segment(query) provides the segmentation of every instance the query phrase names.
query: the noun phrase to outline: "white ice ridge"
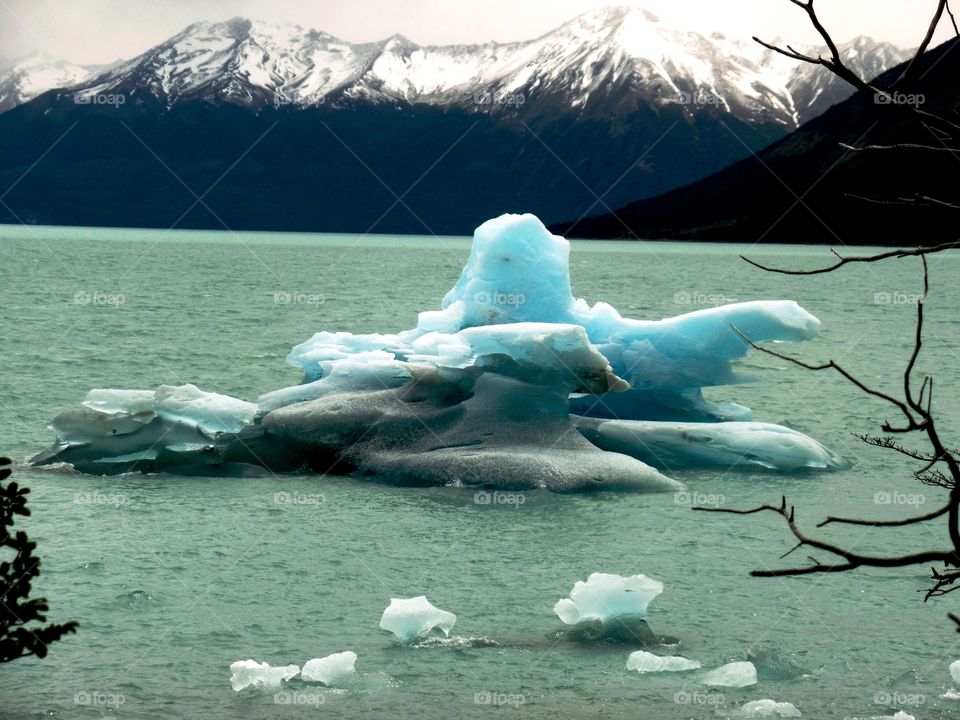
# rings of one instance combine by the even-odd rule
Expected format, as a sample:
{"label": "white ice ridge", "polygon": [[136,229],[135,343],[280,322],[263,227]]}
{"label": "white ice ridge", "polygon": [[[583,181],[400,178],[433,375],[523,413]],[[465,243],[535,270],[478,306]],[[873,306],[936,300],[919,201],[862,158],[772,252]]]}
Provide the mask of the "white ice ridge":
{"label": "white ice ridge", "polygon": [[616,620],[645,618],[648,604],[663,591],[663,583],[641,574],[628,577],[604,573],[592,573],[586,582],[577,580],[568,598],[561,599],[554,605],[554,611],[565,624],[573,626],[585,622],[596,622],[607,624]]}
{"label": "white ice ridge", "polygon": [[701,662],[678,656],[658,656],[643,650],[631,653],[628,657],[626,667],[630,670],[635,670],[641,674],[659,672],[678,672],[698,669],[702,667]]}
{"label": "white ice ridge", "polygon": [[431,604],[424,595],[412,598],[406,599],[393,598],[383,613],[380,623],[381,628],[394,634],[400,642],[409,643],[425,638],[437,627],[447,636],[458,618],[454,613],[442,610]]}
{"label": "white ice ridge", "polygon": [[260,663],[249,659],[233,662],[230,667],[230,682],[233,689],[238,692],[248,687],[278,687],[284,682],[292,679],[300,673],[300,668],[296,665],[273,667],[266,662]]}
{"label": "white ice ridge", "polygon": [[732,662],[705,673],[701,679],[702,683],[709,686],[739,688],[755,685],[758,681],[756,667],[750,662]]}
{"label": "white ice ridge", "polygon": [[437,309],[420,312],[416,327],[397,333],[355,334],[325,330],[293,348],[287,360],[303,370],[303,383],[263,394],[255,404],[185,385],[149,391],[93,390],[78,409],[55,417],[56,444],[33,459],[36,464],[67,462],[83,472],[168,471],[199,475],[297,471],[352,472],[403,485],[481,486],[508,489],[672,491],[682,487],[660,471],[687,465],[754,465],[778,471],[843,466],[843,461],[815,440],[783,426],[751,422],[751,410],[735,403],[715,404],[703,397],[702,388],[749,380],[734,365],[751,349],[734,327],[754,341],[799,341],[814,338],[820,322],[793,301],[771,300],[737,303],[660,320],[627,319],[605,302],[589,303],[572,295],[569,268],[570,244],[528,215],[503,215],[478,227],[465,268]]}
{"label": "white ice ridge", "polygon": [[354,674],[357,654],[351,651],[337,653],[321,658],[314,658],[305,663],[301,672],[302,679],[307,682],[318,682],[330,687],[336,686],[340,682]]}

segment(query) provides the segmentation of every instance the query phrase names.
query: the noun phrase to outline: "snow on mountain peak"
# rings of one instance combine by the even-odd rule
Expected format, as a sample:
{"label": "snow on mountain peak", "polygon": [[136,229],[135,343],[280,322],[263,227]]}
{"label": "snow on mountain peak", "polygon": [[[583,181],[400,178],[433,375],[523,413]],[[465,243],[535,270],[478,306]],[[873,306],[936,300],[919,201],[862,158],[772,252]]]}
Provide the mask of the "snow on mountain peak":
{"label": "snow on mountain peak", "polygon": [[[603,101],[613,102],[620,112],[631,112],[641,101],[654,107],[679,103],[687,114],[699,112],[705,104],[746,118],[771,120],[790,126],[798,122],[798,106],[808,107],[824,94],[810,86],[830,82],[822,68],[778,62],[718,33],[703,34],[669,26],[642,5],[622,5],[590,10],[540,37],[524,42],[424,47],[399,34],[375,43],[352,44],[319,30],[236,17],[222,22],[196,22],[168,40],[88,81],[91,73],[39,58],[30,61],[49,71],[31,71],[18,92],[25,97],[45,89],[75,85],[86,93],[147,91],[170,105],[188,98],[255,106],[289,104],[308,107],[328,101],[397,102],[474,105],[481,111],[520,107],[529,98],[558,97],[575,112],[609,112]],[[870,72],[882,70],[900,60],[895,48],[858,37],[844,48]]]}

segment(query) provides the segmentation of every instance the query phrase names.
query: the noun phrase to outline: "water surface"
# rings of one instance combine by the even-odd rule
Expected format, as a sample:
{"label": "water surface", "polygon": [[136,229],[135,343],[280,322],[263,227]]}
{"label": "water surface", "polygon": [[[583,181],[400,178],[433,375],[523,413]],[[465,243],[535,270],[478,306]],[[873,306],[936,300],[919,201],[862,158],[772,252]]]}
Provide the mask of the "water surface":
{"label": "water surface", "polygon": [[[809,718],[870,717],[903,708],[920,719],[960,717],[960,705],[938,698],[951,685],[946,666],[960,655],[958,637],[946,620],[951,597],[923,604],[917,590],[926,587],[927,568],[769,580],[748,578],[748,571],[804,558],[776,559],[793,545],[777,517],[700,515],[672,494],[579,496],[526,493],[522,506],[477,504],[471,491],[397,489],[346,478],[308,476],[225,479],[140,475],[104,478],[20,469],[16,478],[31,485],[33,516],[25,522],[44,560],[37,590],[50,600],[52,620],[78,619],[81,632],[53,646],[48,659],[19,661],[0,669],[0,717],[241,718],[315,717],[318,710],[347,718],[481,718],[511,711],[532,718],[712,718],[744,701],[767,697],[792,702]],[[417,310],[435,308],[466,260],[469,239],[1,227],[0,282],[3,292],[0,449],[20,461],[50,443],[47,421],[95,387],[145,388],[186,382],[248,399],[300,380],[284,359],[290,347],[318,330],[395,331],[415,325]],[[734,300],[793,298],[825,322],[820,339],[791,349],[810,361],[834,358],[877,385],[896,391],[910,348],[919,260],[849,268],[833,276],[799,278],[765,274],[741,261],[737,254],[797,267],[829,261],[827,248],[574,241],[571,260],[575,295],[610,302],[628,317],[659,318]],[[784,423],[816,437],[855,462],[849,472],[776,476],[735,467],[676,473],[694,492],[736,508],[777,501],[785,492],[806,529],[830,513],[893,517],[934,508],[943,491],[913,484],[907,459],[865,447],[849,433],[872,431],[891,411],[829,374],[807,373],[772,358],[753,356],[743,364],[759,378],[755,385],[711,390],[711,397],[749,404],[759,420]],[[649,574],[667,586],[648,617],[655,631],[680,639],[675,651],[711,666],[745,658],[750,647],[761,647],[808,671],[805,677],[763,680],[753,688],[706,693],[691,674],[640,676],[624,669],[629,647],[558,642],[552,604],[593,571]],[[957,437],[958,260],[945,255],[932,259],[927,344],[919,368],[938,377],[935,406],[947,437]],[[294,683],[288,696],[230,690],[227,667],[238,658],[292,664],[346,649],[357,651],[363,683],[351,693],[324,694]],[[389,599],[422,594],[458,615],[455,636],[496,640],[497,646],[399,647],[376,626]],[[936,545],[946,531],[932,527],[887,531],[837,527],[822,532],[867,553]],[[484,703],[492,696],[513,704],[498,708]]]}

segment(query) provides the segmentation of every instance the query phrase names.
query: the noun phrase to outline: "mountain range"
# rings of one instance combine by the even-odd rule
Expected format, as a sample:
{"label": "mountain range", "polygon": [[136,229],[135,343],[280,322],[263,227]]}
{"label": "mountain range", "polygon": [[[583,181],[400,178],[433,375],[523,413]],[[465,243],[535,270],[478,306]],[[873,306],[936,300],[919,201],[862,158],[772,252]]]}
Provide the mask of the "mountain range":
{"label": "mountain range", "polygon": [[[242,229],[465,233],[488,217],[506,211],[530,210],[549,222],[626,204],[697,180],[780,139],[849,94],[845,85],[821,68],[796,63],[716,33],[706,35],[664,25],[656,16],[641,7],[614,7],[589,12],[536,39],[522,42],[423,47],[398,34],[380,42],[353,44],[320,31],[237,18],[218,23],[200,22],[134,58],[96,69],[37,55],[18,62],[0,75],[0,110],[12,108],[0,115],[0,185],[14,187],[0,207],[0,221],[62,224],[203,227]],[[905,59],[904,50],[861,36],[842,48],[856,69],[870,76]]]}
{"label": "mountain range", "polygon": [[956,181],[959,153],[956,147],[960,91],[955,80],[960,74],[960,39],[954,38],[927,52],[919,61],[915,79],[892,90],[905,66],[897,66],[873,80],[876,87],[887,90],[897,102],[878,102],[876,96],[861,93],[838,104],[789,135],[757,153],[692,184],[592,216],[555,224],[552,229],[570,236],[594,238],[628,238],[825,243],[835,245],[902,245],[931,244],[956,240],[960,203],[960,186]]}

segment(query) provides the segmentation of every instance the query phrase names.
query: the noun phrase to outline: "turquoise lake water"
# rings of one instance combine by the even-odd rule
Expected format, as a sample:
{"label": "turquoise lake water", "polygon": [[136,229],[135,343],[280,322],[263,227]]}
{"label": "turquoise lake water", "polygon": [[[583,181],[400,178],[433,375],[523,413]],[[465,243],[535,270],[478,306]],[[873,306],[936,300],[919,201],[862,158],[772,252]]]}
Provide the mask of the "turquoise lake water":
{"label": "turquoise lake water", "polygon": [[[929,568],[780,579],[750,579],[748,571],[804,559],[777,560],[793,543],[778,517],[697,514],[673,494],[570,496],[526,492],[522,506],[479,505],[471,492],[455,489],[400,489],[343,477],[300,476],[235,479],[138,475],[104,478],[18,467],[15,478],[31,486],[33,516],[22,523],[38,543],[44,571],[35,589],[51,602],[50,620],[79,620],[80,632],[54,645],[46,660],[20,660],[0,668],[0,718],[307,718],[326,714],[340,718],[713,718],[759,697],[791,702],[808,718],[889,717],[899,708],[920,719],[960,717],[960,704],[939,697],[952,686],[947,666],[960,656],[960,639],[945,614],[959,609],[951,596],[923,604]],[[21,462],[53,440],[46,423],[95,387],[149,388],[183,382],[248,399],[299,380],[298,370],[284,363],[288,349],[320,329],[366,332],[412,328],[419,310],[436,308],[466,260],[470,239],[0,227],[0,285],[3,289],[0,451]],[[571,262],[575,295],[611,303],[626,317],[661,318],[732,300],[794,298],[824,322],[820,338],[788,349],[811,361],[834,358],[877,386],[896,391],[911,345],[920,261],[903,260],[805,279],[764,273],[741,261],[738,254],[796,267],[829,262],[827,248],[574,241]],[[808,530],[829,513],[891,518],[934,508],[944,491],[915,484],[908,459],[862,445],[851,432],[872,432],[892,412],[832,375],[809,373],[756,353],[743,364],[759,378],[754,385],[713,389],[709,396],[750,405],[757,420],[784,423],[812,435],[854,462],[846,472],[783,475],[724,468],[673,473],[694,492],[735,508],[776,501],[785,493]],[[630,646],[574,643],[560,639],[552,605],[595,571],[654,576],[666,585],[648,612],[651,628],[680,642],[671,652],[700,660],[708,669],[759,650],[806,671],[801,676],[764,679],[751,688],[709,691],[688,673],[641,676],[624,668]],[[958,438],[959,258],[946,255],[932,258],[927,341],[919,369],[937,375],[936,409],[945,438]],[[271,691],[231,691],[228,667],[238,658],[297,664],[344,649],[357,652],[359,679],[347,692],[324,691],[295,682],[280,697]],[[390,598],[421,595],[459,616],[453,636],[493,640],[482,648],[461,641],[420,647],[398,646],[377,624]],[[866,552],[895,553],[919,546],[938,548],[944,526],[891,530],[832,527],[818,532]]]}

